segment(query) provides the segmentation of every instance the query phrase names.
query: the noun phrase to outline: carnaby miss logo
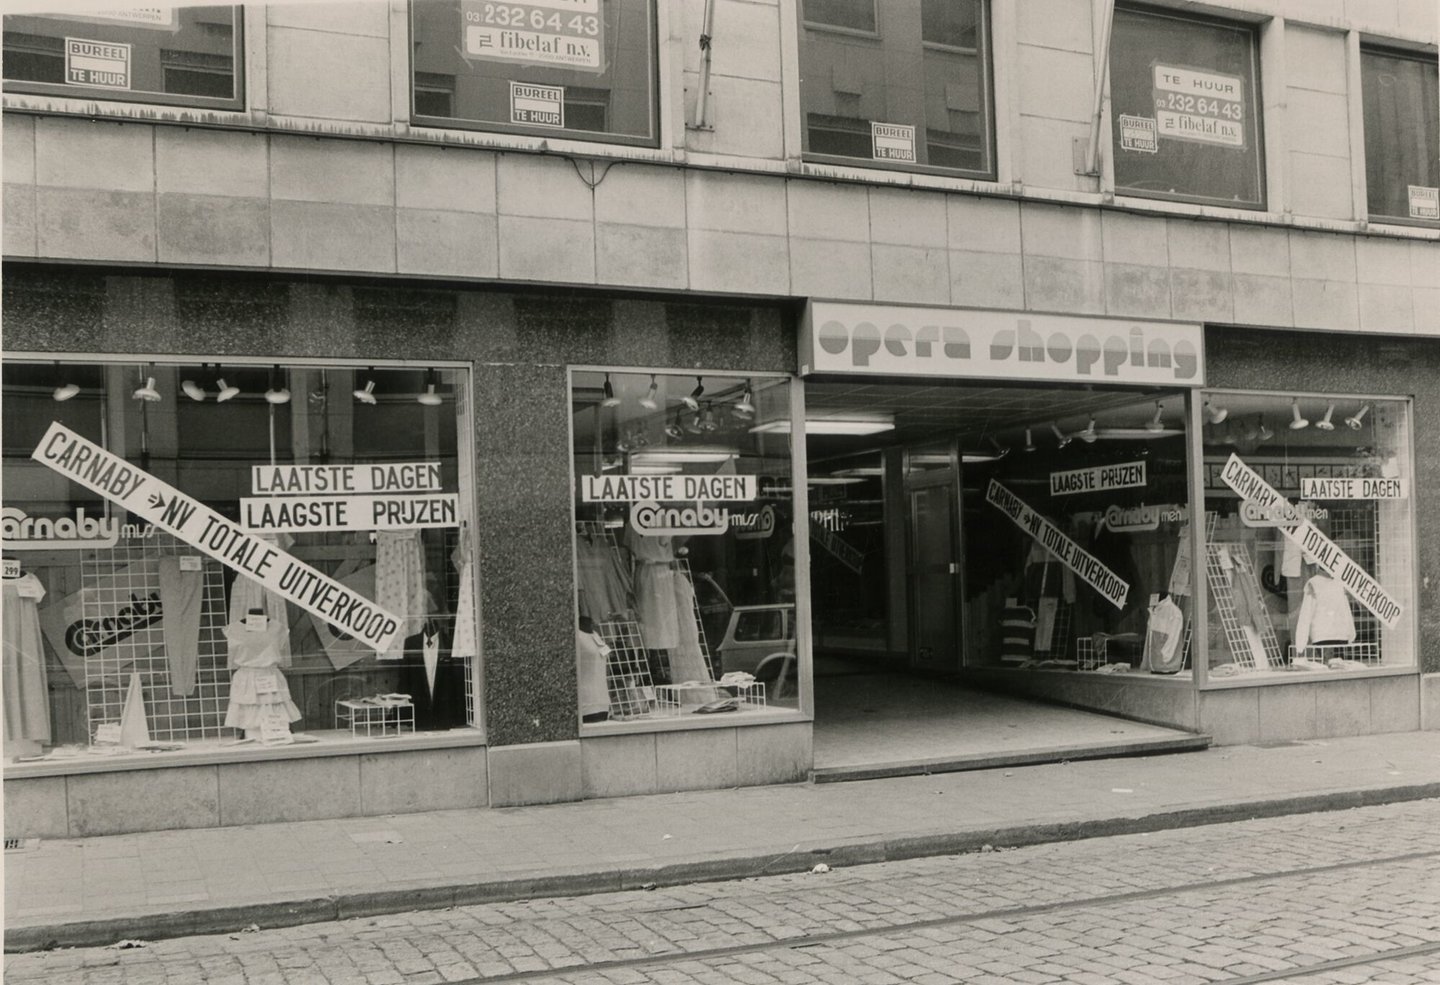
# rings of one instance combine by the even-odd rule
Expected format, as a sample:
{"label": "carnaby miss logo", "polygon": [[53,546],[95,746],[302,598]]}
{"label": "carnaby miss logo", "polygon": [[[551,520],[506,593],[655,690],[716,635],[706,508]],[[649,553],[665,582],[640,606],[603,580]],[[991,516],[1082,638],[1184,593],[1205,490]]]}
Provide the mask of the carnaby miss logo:
{"label": "carnaby miss logo", "polygon": [[651,502],[637,502],[630,508],[630,525],[639,534],[649,536],[680,535],[712,535],[725,533],[729,526],[729,514],[727,508],[707,506],[699,503],[679,505],[667,505]]}
{"label": "carnaby miss logo", "polygon": [[66,646],[72,652],[84,657],[96,656],[107,647],[126,639],[134,633],[160,621],[162,608],[158,592],[153,592],[146,596],[132,594],[129,603],[119,608],[115,615],[96,619],[82,619],[68,626],[65,633]]}
{"label": "carnaby miss logo", "polygon": [[821,322],[815,335],[819,350],[836,357],[848,353],[852,367],[870,367],[874,356],[886,364],[898,359],[914,364],[931,361],[922,371],[950,375],[980,368],[974,364],[1032,364],[1071,372],[1078,376],[1125,379],[1128,369],[1171,370],[1175,380],[1194,380],[1199,370],[1199,355],[1194,344],[1184,339],[1171,344],[1164,339],[1147,338],[1143,328],[1133,325],[1126,334],[1112,333],[1102,338],[1092,333],[1053,331],[1046,337],[1034,328],[1031,319],[1017,318],[1013,328],[1000,328],[972,341],[972,333],[957,325],[929,324],[914,326],[898,321],[883,327],[864,319],[850,324],[834,318]]}
{"label": "carnaby miss logo", "polygon": [[83,507],[76,508],[73,515],[58,518],[42,517],[30,517],[24,510],[14,507],[5,507],[0,513],[0,538],[8,550],[30,550],[66,548],[73,549],[90,549],[114,547],[118,541],[121,530],[120,520],[115,517],[88,517]]}

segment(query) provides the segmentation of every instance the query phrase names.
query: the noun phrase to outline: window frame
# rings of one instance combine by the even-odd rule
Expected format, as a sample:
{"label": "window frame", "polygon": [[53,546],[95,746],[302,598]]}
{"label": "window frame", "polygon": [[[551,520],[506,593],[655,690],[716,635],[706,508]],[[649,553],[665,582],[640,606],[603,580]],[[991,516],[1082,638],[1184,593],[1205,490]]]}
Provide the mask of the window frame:
{"label": "window frame", "polygon": [[[229,111],[245,111],[248,102],[247,53],[245,10],[243,4],[213,4],[219,7],[230,7],[233,16],[232,33],[234,96],[230,98],[72,85],[64,83],[47,83],[3,78],[3,92],[131,104],[143,104]],[[205,70],[183,66],[168,66],[162,58],[160,64],[162,75],[167,67],[174,67],[194,71]],[[47,14],[6,15],[43,17]],[[170,50],[157,43],[155,51]]]}
{"label": "window frame", "polygon": [[[1360,116],[1362,135],[1360,146],[1362,152],[1366,183],[1366,195],[1363,203],[1365,218],[1369,223],[1379,225],[1395,225],[1429,229],[1440,227],[1440,218],[1429,219],[1372,212],[1370,205],[1370,158],[1367,147],[1370,124],[1365,108],[1364,80],[1366,57],[1372,55],[1393,59],[1401,59],[1418,62],[1438,71],[1436,51],[1410,48],[1378,41],[1362,40],[1359,47],[1360,73]],[[1440,124],[1436,124],[1436,136],[1440,139]],[[1436,182],[1440,185],[1440,173],[1436,173]]]}

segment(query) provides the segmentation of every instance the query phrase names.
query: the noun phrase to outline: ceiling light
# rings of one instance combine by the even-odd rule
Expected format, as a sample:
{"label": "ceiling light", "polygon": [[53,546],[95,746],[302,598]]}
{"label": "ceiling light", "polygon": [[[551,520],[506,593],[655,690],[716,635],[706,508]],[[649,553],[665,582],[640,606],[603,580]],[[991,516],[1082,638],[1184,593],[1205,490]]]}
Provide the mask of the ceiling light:
{"label": "ceiling light", "polygon": [[443,403],[443,399],[442,395],[436,392],[436,385],[432,382],[427,384],[427,388],[425,392],[416,396],[417,402],[425,406],[439,406]]}
{"label": "ceiling light", "polygon": [[1024,432],[1025,438],[1024,451],[1028,453],[1036,451],[1036,446],[1034,443],[1032,433],[1032,429],[1027,427]]}
{"label": "ceiling light", "polygon": [[603,398],[601,402],[601,407],[614,407],[619,405],[620,400],[616,395],[610,378],[610,374],[606,372],[603,387]]}
{"label": "ceiling light", "polygon": [[715,421],[712,407],[708,403],[697,421],[700,432],[712,432],[717,430],[719,426]]}
{"label": "ceiling light", "polygon": [[1361,428],[1364,418],[1371,408],[1370,403],[1364,403],[1354,416],[1347,418],[1345,422],[1350,429],[1357,430]]}
{"label": "ceiling light", "polygon": [[[805,432],[809,435],[870,435],[895,429],[893,416],[868,416],[864,417],[845,417],[807,418],[804,423]],[[792,422],[787,418],[775,420],[749,428],[750,433],[769,433],[792,434]]]}
{"label": "ceiling light", "polygon": [[375,385],[375,380],[367,380],[366,386],[362,389],[357,389],[353,391],[353,395],[356,400],[365,404],[374,405],[377,403],[374,393]]}
{"label": "ceiling light", "polygon": [[1292,430],[1300,430],[1309,426],[1310,422],[1302,417],[1298,404],[1298,398],[1292,398],[1292,419],[1288,426]]}
{"label": "ceiling light", "polygon": [[1164,430],[1163,417],[1163,404],[1157,400],[1156,405],[1155,413],[1152,419],[1145,424],[1145,429],[1152,432],[1158,432]]}
{"label": "ceiling light", "polygon": [[658,387],[658,383],[656,374],[651,374],[651,380],[646,395],[639,400],[639,405],[644,409],[653,411],[658,409],[659,404],[657,399]]}
{"label": "ceiling light", "polygon": [[187,379],[182,381],[181,388],[182,392],[191,399],[196,402],[201,402],[205,400],[206,395],[204,389],[193,380]]}
{"label": "ceiling light", "polygon": [[1001,446],[993,435],[988,435],[987,439],[996,453],[996,458],[1002,458],[1009,454],[1010,448]]}
{"label": "ceiling light", "polygon": [[697,385],[689,394],[682,398],[685,406],[691,410],[699,410],[699,399],[704,392],[703,379],[697,375]]}
{"label": "ceiling light", "polygon": [[723,446],[689,446],[680,447],[648,449],[636,452],[632,457],[632,462],[651,464],[661,463],[668,464],[714,464],[732,461],[738,457],[737,449]]}
{"label": "ceiling light", "polygon": [[961,456],[961,462],[965,464],[970,464],[987,463],[996,461],[1003,457],[1003,455],[984,451],[962,451]]}
{"label": "ceiling light", "polygon": [[734,405],[733,410],[736,414],[748,418],[753,416],[755,412],[755,407],[753,401],[753,392],[748,382],[744,389],[741,399]]}
{"label": "ceiling light", "polygon": [[679,465],[669,464],[632,464],[628,470],[628,474],[637,475],[662,475],[679,473],[681,469]]}
{"label": "ceiling light", "polygon": [[132,395],[134,399],[141,400],[147,402],[157,402],[162,399],[161,395],[155,388],[155,378],[148,377],[145,384],[134,391]]}
{"label": "ceiling light", "polygon": [[52,393],[52,399],[57,402],[64,402],[69,400],[76,396],[80,391],[81,387],[73,382],[68,382],[55,388]]}
{"label": "ceiling light", "polygon": [[1092,415],[1088,420],[1087,427],[1074,436],[1079,438],[1087,444],[1093,444],[1097,439],[1096,422]]}
{"label": "ceiling light", "polygon": [[288,404],[291,399],[291,393],[281,380],[280,369],[277,365],[272,369],[270,377],[271,384],[265,394],[266,401],[274,405]]}
{"label": "ceiling light", "polygon": [[1259,441],[1270,441],[1274,436],[1273,431],[1266,426],[1264,421],[1263,414],[1258,417],[1258,425],[1257,437]]}
{"label": "ceiling light", "polygon": [[1332,401],[1328,403],[1326,411],[1322,419],[1316,422],[1315,426],[1319,429],[1327,432],[1335,429],[1332,419],[1336,404]]}
{"label": "ceiling light", "polygon": [[875,477],[883,476],[883,469],[879,466],[860,466],[833,470],[832,475],[837,477],[848,478],[859,477],[857,478]]}
{"label": "ceiling light", "polygon": [[807,485],[819,486],[820,485],[847,485],[859,483],[863,481],[862,477],[854,475],[833,475],[831,476],[814,476],[807,478]]}
{"label": "ceiling light", "polygon": [[666,435],[677,440],[684,438],[684,431],[680,423],[680,414],[678,410],[672,423],[667,424],[664,430]]}
{"label": "ceiling light", "polygon": [[218,391],[216,399],[218,403],[223,403],[239,395],[240,391],[238,387],[227,385],[223,378],[218,378],[217,384]]}
{"label": "ceiling light", "polygon": [[1215,405],[1208,401],[1206,401],[1203,408],[1210,424],[1221,424],[1228,416],[1228,409]]}
{"label": "ceiling light", "polygon": [[1063,449],[1071,442],[1071,438],[1067,436],[1059,429],[1058,424],[1052,422],[1051,429],[1058,442],[1058,448]]}

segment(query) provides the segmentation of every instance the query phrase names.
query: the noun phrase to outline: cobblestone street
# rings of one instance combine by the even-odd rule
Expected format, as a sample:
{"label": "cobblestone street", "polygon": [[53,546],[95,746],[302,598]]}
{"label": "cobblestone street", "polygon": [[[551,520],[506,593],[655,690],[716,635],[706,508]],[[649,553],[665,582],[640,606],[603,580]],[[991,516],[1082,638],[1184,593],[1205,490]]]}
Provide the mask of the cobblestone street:
{"label": "cobblestone street", "polygon": [[1411,985],[1440,981],[1440,854],[1433,846],[1440,801],[1421,802],[1297,816],[669,889],[425,911],[281,929],[157,941],[141,947],[62,950],[8,957],[6,981],[80,985],[355,983],[390,985],[480,981],[655,983],[925,983],[1126,985],[1276,982]]}

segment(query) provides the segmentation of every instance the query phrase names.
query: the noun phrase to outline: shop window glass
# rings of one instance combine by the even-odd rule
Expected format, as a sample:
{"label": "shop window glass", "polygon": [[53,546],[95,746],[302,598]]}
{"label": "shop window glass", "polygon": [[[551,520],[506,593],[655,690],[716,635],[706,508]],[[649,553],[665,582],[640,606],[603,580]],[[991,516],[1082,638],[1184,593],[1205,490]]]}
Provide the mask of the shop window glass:
{"label": "shop window glass", "polygon": [[652,146],[658,143],[655,22],[654,0],[578,0],[572,3],[494,3],[477,0],[412,0],[413,116],[419,125],[457,127]]}
{"label": "shop window glass", "polygon": [[801,68],[806,154],[814,159],[916,170],[932,170],[982,177],[994,177],[987,4],[979,0],[899,0],[883,3],[806,0],[802,7]]}
{"label": "shop window glass", "polygon": [[1115,10],[1110,51],[1110,79],[1115,187],[1118,194],[1263,210],[1265,203],[1256,31],[1249,27],[1124,8]]}
{"label": "shop window glass", "polygon": [[965,652],[967,665],[1109,676],[1117,680],[1139,677],[1191,678],[1194,663],[1188,640],[1194,608],[1189,560],[1188,462],[1183,394],[1139,395],[1132,391],[1036,392],[1009,388],[999,403],[1021,407],[1034,416],[999,429],[994,441],[973,439],[962,445]]}
{"label": "shop window glass", "polygon": [[[467,515],[471,503],[459,416],[468,378],[461,370],[234,365],[38,362],[14,359],[3,367],[4,556],[20,569],[5,581],[6,759],[61,759],[90,750],[117,756],[226,748],[244,738],[264,746],[323,745],[465,727],[476,723],[477,652]],[[165,508],[173,531],[145,511]]]}
{"label": "shop window glass", "polygon": [[1329,678],[1376,668],[1414,666],[1414,562],[1409,404],[1400,400],[1334,399],[1319,395],[1302,396],[1213,393],[1207,396],[1203,467],[1207,556],[1203,570],[1209,600],[1207,653],[1209,680]]}
{"label": "shop window glass", "polygon": [[576,652],[581,720],[590,724],[677,720],[724,714],[729,722],[756,721],[772,710],[798,708],[789,380],[776,378],[586,370],[572,375],[572,425],[574,442],[577,615]]}
{"label": "shop window glass", "polygon": [[4,86],[7,91],[229,109],[243,109],[243,58],[241,18],[239,7],[215,6],[101,11],[47,16],[19,14],[4,16]]}
{"label": "shop window glass", "polygon": [[1435,224],[1440,221],[1440,134],[1440,101],[1437,97],[1437,67],[1434,53],[1424,57],[1392,51],[1361,49],[1368,211],[1372,220]]}

